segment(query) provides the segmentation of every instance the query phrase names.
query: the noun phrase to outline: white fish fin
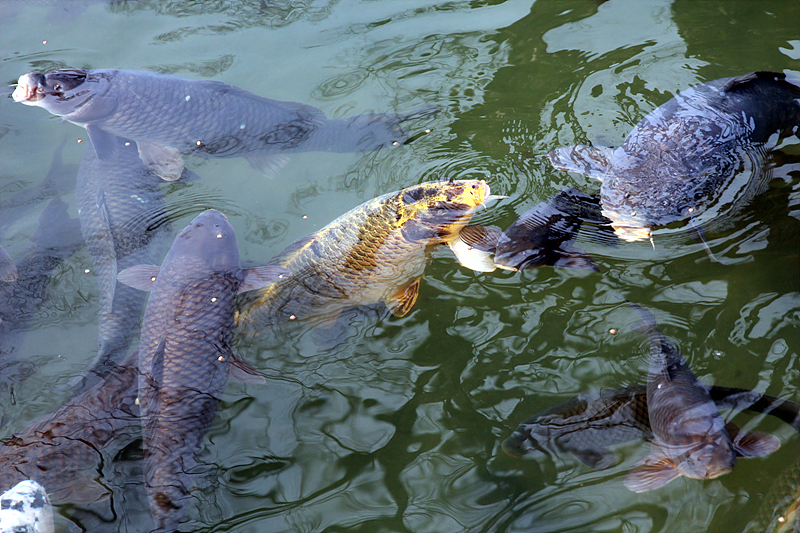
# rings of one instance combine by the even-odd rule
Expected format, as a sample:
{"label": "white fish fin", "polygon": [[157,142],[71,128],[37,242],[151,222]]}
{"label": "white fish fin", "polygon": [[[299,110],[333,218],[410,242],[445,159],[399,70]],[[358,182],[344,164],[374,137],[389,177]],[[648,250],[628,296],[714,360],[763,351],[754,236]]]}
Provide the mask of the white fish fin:
{"label": "white fish fin", "polygon": [[229,379],[243,383],[262,384],[266,383],[266,379],[248,362],[231,353],[228,356],[230,361],[229,370]]}
{"label": "white fish fin", "polygon": [[560,267],[587,270],[599,272],[599,269],[588,253],[576,247],[571,247],[560,251],[560,257],[552,265],[556,267]]}
{"label": "white fish fin", "polygon": [[8,254],[5,249],[0,246],[0,281],[7,282],[13,282],[18,280],[18,271],[13,261]]}
{"label": "white fish fin", "polygon": [[642,462],[631,469],[624,482],[625,486],[630,490],[638,493],[656,489],[664,485],[680,476],[677,465],[658,448],[654,446],[653,450],[649,456]]}
{"label": "white fish fin", "polygon": [[286,279],[291,275],[291,271],[285,268],[277,266],[264,266],[244,270],[245,276],[237,292],[240,293],[258,289],[282,279]]}
{"label": "white fish fin", "polygon": [[386,305],[393,315],[399,317],[405,316],[411,309],[414,305],[418,296],[419,289],[422,276],[419,276],[401,289],[386,301]]}
{"label": "white fish fin", "polygon": [[147,167],[154,173],[166,181],[176,181],[180,178],[184,169],[184,164],[183,157],[177,149],[171,147],[139,141],[137,141],[137,145],[140,158]]}
{"label": "white fish fin", "polygon": [[497,268],[492,257],[493,252],[484,250],[485,243],[479,239],[473,239],[473,233],[477,233],[476,229],[479,226],[469,226],[472,230],[467,231],[466,238],[471,242],[477,243],[471,246],[462,235],[464,230],[454,239],[447,244],[460,264],[465,267],[478,272],[492,272]]}
{"label": "white fish fin", "polygon": [[115,156],[117,149],[117,141],[114,135],[103,130],[97,126],[93,125],[87,125],[86,129],[98,160],[110,160]]}
{"label": "white fish fin", "polygon": [[160,267],[153,265],[139,265],[125,269],[117,274],[117,280],[121,283],[140,290],[146,291],[150,291],[160,272]]}
{"label": "white fish fin", "polygon": [[757,457],[767,455],[777,450],[780,446],[780,439],[776,436],[771,434],[760,432],[751,432],[741,431],[735,423],[727,422],[726,428],[733,442],[735,452],[738,457]]}
{"label": "white fish fin", "polygon": [[562,170],[580,173],[588,177],[597,179],[602,181],[608,171],[610,165],[609,160],[615,150],[608,148],[597,148],[586,145],[576,145],[578,146],[565,147],[559,148],[548,153],[548,157],[554,168]]}
{"label": "white fish fin", "polygon": [[278,176],[280,172],[289,162],[289,157],[281,154],[274,154],[253,152],[244,157],[251,166],[269,178],[274,178]]}

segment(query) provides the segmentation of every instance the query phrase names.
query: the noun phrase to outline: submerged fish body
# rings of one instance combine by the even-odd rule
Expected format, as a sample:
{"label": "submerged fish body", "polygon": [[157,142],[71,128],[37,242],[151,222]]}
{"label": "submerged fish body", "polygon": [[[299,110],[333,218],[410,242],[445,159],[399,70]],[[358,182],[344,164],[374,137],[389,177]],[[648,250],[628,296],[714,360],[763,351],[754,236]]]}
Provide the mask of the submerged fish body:
{"label": "submerged fish body", "polygon": [[140,436],[139,411],[136,405],[138,353],[135,349],[131,355],[102,382],[74,398],[49,415],[12,435],[0,447],[0,489],[6,489],[22,481],[30,479],[40,483],[55,500],[75,503],[90,503],[108,497],[108,490],[93,478],[91,469],[112,458],[117,451]]}
{"label": "submerged fish body", "polygon": [[745,529],[745,533],[800,533],[800,456],[775,482],[766,496],[756,516]]}
{"label": "submerged fish body", "polygon": [[0,282],[12,282],[18,280],[18,271],[13,261],[5,249],[0,245]]}
{"label": "submerged fish body", "polygon": [[460,232],[458,238],[450,245],[461,265],[479,272],[490,272],[498,268],[515,271],[549,266],[598,271],[598,267],[586,252],[572,245],[584,221],[599,224],[609,222],[600,213],[599,196],[590,196],[574,188],[569,188],[527,210],[504,231],[495,226],[469,225]]}
{"label": "submerged fish body", "polygon": [[624,482],[629,489],[639,492],[655,489],[682,475],[696,479],[713,479],[734,469],[737,456],[756,456],[770,453],[779,447],[780,443],[776,437],[767,434],[739,432],[735,426],[727,425],[706,388],[698,380],[676,348],[655,326],[654,319],[648,311],[631,304],[642,317],[642,322],[650,340],[650,364],[647,386],[647,400],[650,424],[653,434],[653,443],[650,455],[632,470]]}
{"label": "submerged fish body", "polygon": [[0,495],[0,533],[51,533],[55,531],[53,521],[53,512],[46,492],[40,484],[30,480],[25,480]]}
{"label": "submerged fish body", "polygon": [[[654,439],[649,416],[646,385],[635,385],[618,389],[584,393],[535,415],[521,423],[502,444],[503,450],[512,457],[531,457],[544,454],[550,455],[570,452],[591,468],[602,469],[616,464],[616,457],[608,448],[613,445],[639,439],[650,442]],[[786,400],[744,389],[716,386],[710,386],[708,392],[718,409],[727,408],[737,410],[744,409],[754,412],[772,415],[797,429],[800,424],[800,404]]]}
{"label": "submerged fish body", "polygon": [[280,166],[279,154],[306,151],[353,152],[371,150],[406,141],[397,125],[407,118],[389,114],[368,114],[342,119],[327,119],[321,111],[309,105],[266,99],[219,81],[197,81],[171,75],[139,71],[115,70],[72,70],[23,74],[13,95],[16,102],[40,107],[86,129],[99,158],[104,160],[114,152],[113,135],[136,141],[141,159],[165,180],[177,180],[183,168],[182,153],[210,157],[245,157],[255,167],[268,173]]}
{"label": "submerged fish body", "polygon": [[[766,154],[778,136],[796,135],[800,126],[800,80],[789,79],[783,73],[755,72],[739,77],[721,79],[687,89],[643,118],[616,150],[583,146],[561,148],[548,153],[554,168],[578,172],[602,180],[601,190],[602,214],[610,220],[618,236],[630,242],[650,237],[652,228],[697,216],[717,200],[742,205],[760,190],[769,176]],[[730,188],[735,178],[749,168],[753,176],[729,199],[723,199],[724,192]]]}
{"label": "submerged fish body", "polygon": [[226,217],[217,210],[207,210],[196,217],[189,226],[180,231],[160,268],[146,265],[128,268],[118,275],[121,282],[152,292],[147,304],[140,337],[138,392],[143,426],[145,457],[145,480],[152,513],[159,531],[175,531],[182,518],[192,482],[192,467],[213,419],[232,365],[231,341],[234,318],[235,293],[260,287],[287,273],[284,268],[266,267],[244,271],[240,265],[236,237]]}
{"label": "submerged fish body", "polygon": [[11,389],[31,374],[30,363],[16,358],[15,350],[21,338],[29,328],[30,324],[47,298],[47,288],[54,270],[79,249],[82,244],[78,221],[69,217],[66,203],[58,197],[50,201],[39,216],[37,229],[28,248],[16,261],[18,275],[15,281],[0,283],[0,396],[0,428],[7,421],[5,408],[12,403],[6,396],[11,395]]}
{"label": "submerged fish body", "polygon": [[240,323],[250,329],[282,324],[294,320],[329,319],[348,307],[384,303],[398,317],[408,313],[416,301],[420,280],[427,260],[424,252],[432,245],[452,242],[477,209],[490,195],[489,186],[482,180],[428,182],[377,197],[349,211],[318,231],[296,241],[272,260],[270,264],[284,266],[293,272],[292,276],[247,296],[241,306]]}
{"label": "submerged fish body", "polygon": [[98,336],[98,354],[87,377],[90,381],[105,377],[127,352],[133,339],[141,327],[141,317],[146,301],[146,293],[117,282],[117,272],[136,265],[157,263],[161,259],[168,243],[166,235],[172,231],[166,215],[160,179],[151,173],[140,160],[134,143],[115,137],[114,155],[104,160],[98,159],[92,147],[86,148],[78,173],[76,192],[81,231],[92,260],[100,291],[100,302]]}

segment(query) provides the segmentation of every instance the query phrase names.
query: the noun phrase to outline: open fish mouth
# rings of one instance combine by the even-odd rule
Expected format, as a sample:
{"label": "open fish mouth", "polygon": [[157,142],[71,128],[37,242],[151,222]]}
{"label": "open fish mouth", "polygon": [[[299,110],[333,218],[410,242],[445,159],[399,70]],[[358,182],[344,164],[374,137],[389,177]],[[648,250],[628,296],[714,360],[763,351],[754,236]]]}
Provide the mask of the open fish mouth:
{"label": "open fish mouth", "polygon": [[45,79],[43,75],[38,73],[29,73],[20,77],[17,86],[11,96],[15,102],[34,104],[43,99],[46,95],[44,88]]}
{"label": "open fish mouth", "polygon": [[652,231],[650,227],[644,226],[635,226],[613,223],[611,225],[616,235],[627,242],[634,242],[642,240],[650,240],[652,243]]}

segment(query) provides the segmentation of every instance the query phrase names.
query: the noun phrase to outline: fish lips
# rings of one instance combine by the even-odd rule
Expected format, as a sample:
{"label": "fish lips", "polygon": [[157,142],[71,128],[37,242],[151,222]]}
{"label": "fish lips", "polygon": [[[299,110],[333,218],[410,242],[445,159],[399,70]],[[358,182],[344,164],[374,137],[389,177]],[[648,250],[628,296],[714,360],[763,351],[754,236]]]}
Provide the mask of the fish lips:
{"label": "fish lips", "polygon": [[12,94],[13,101],[29,105],[34,105],[41,100],[47,95],[46,84],[46,79],[44,75],[40,73],[30,73],[24,75],[19,78],[17,86]]}

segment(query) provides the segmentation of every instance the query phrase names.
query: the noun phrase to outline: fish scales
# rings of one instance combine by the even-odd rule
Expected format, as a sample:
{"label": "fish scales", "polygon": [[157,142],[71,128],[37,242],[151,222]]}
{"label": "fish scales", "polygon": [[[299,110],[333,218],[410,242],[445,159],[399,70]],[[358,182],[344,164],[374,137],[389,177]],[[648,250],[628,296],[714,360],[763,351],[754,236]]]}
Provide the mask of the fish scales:
{"label": "fish scales", "polygon": [[86,149],[79,169],[76,192],[81,231],[92,260],[100,291],[98,338],[99,350],[90,372],[101,379],[123,357],[140,328],[146,297],[144,292],[117,282],[117,272],[139,264],[154,264],[160,260],[168,243],[167,235],[172,231],[167,216],[160,180],[141,162],[134,144],[121,138],[115,138],[115,154],[107,160],[99,160],[91,146]]}
{"label": "fish scales", "polygon": [[429,182],[374,198],[342,215],[319,231],[298,240],[273,259],[269,264],[283,266],[293,271],[293,275],[243,299],[240,320],[248,329],[285,323],[291,320],[330,315],[347,306],[366,305],[389,301],[408,284],[422,275],[426,262],[424,252],[429,245],[451,241],[471,217],[474,210],[489,194],[488,186],[483,181],[468,180],[452,182]]}
{"label": "fish scales", "polygon": [[40,483],[56,499],[75,503],[96,501],[107,495],[107,489],[98,483],[84,481],[84,477],[97,477],[86,472],[111,457],[120,449],[137,438],[140,434],[139,411],[136,402],[136,390],[138,350],[134,350],[104,381],[76,397],[46,417],[13,434],[0,447],[0,489],[6,489],[23,480],[32,479]]}
{"label": "fish scales", "polygon": [[191,224],[179,232],[159,269],[151,265],[132,267],[120,273],[120,282],[151,291],[141,329],[138,388],[143,430],[145,456],[144,465],[146,486],[152,514],[158,531],[175,531],[183,518],[194,475],[195,457],[214,418],[228,375],[232,359],[231,344],[233,333],[235,293],[261,287],[288,273],[286,269],[271,267],[241,270],[235,233],[223,213],[208,209],[196,217]]}

